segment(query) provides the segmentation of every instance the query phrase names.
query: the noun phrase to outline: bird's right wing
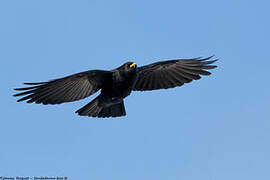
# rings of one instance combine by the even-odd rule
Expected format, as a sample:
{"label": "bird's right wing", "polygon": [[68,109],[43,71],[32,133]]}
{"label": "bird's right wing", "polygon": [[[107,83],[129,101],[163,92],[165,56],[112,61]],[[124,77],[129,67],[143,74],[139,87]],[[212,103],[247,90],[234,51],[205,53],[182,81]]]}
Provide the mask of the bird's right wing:
{"label": "bird's right wing", "polygon": [[34,102],[38,104],[40,103],[45,104],[57,104],[79,100],[91,95],[98,91],[101,87],[104,81],[107,77],[111,75],[111,71],[91,70],[92,71],[87,71],[79,73],[62,78],[46,82],[32,83],[23,83],[27,85],[32,85],[29,87],[23,88],[19,88],[13,89],[19,91],[24,91],[13,96],[25,96],[17,101],[17,102],[28,100],[27,103],[32,103]]}
{"label": "bird's right wing", "polygon": [[217,66],[209,65],[213,63],[218,60],[210,60],[212,57],[203,58],[185,59],[181,59],[162,61],[151,64],[144,66],[138,68],[138,72],[139,74],[138,79],[133,89],[133,90],[142,91],[172,88],[177,86],[181,86],[185,83],[189,83],[193,80],[197,80],[201,78],[200,75],[208,75],[212,74],[205,69],[212,69]]}

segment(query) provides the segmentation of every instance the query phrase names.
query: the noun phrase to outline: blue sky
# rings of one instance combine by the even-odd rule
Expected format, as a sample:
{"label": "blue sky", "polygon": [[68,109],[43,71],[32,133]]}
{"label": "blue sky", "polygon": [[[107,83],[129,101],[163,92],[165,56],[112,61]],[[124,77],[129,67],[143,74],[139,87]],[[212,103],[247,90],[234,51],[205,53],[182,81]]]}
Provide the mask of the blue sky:
{"label": "blue sky", "polygon": [[[70,179],[121,180],[162,180],[166,179],[205,180],[240,180],[269,179],[270,155],[269,69],[270,63],[269,44],[270,40],[269,1],[246,1],[242,0],[212,1],[178,1],[174,0],[162,1],[128,1],[80,0],[74,1],[54,0],[1,0],[0,5],[0,29],[1,89],[0,152],[0,176],[66,176]],[[215,54],[219,60],[217,69],[213,70],[213,75],[175,89],[146,92],[133,92],[125,101],[127,116],[115,119],[99,119],[77,116],[74,112],[96,96],[80,101],[54,106],[19,103],[12,96],[14,87],[21,87],[23,82],[44,81],[91,69],[112,69],[128,61],[135,61],[139,66],[166,59],[207,56]]]}

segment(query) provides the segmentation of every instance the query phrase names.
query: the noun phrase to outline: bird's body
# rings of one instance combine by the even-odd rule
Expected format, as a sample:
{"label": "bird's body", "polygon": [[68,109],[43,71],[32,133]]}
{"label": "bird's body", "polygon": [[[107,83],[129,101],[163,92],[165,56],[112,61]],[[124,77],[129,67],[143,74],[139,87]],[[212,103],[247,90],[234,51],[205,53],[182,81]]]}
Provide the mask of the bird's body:
{"label": "bird's body", "polygon": [[125,70],[125,66],[127,66],[133,63],[125,63],[124,65],[112,71],[112,72],[111,76],[106,83],[104,83],[105,85],[101,90],[101,95],[104,97],[109,97],[109,98],[117,100],[117,99],[121,100],[128,96],[131,92],[135,84],[137,77],[137,69],[135,69],[135,68],[129,71],[127,71]]}
{"label": "bird's body", "polygon": [[100,94],[92,101],[80,109],[76,111],[79,115],[97,117],[115,117],[127,115],[126,113],[123,100],[134,90],[139,91],[143,91],[159,89],[165,89],[183,85],[184,83],[188,83],[194,80],[200,79],[200,75],[209,75],[211,74],[203,69],[212,69],[217,66],[210,65],[217,60],[206,61],[212,57],[210,57],[203,59],[199,58],[191,59],[186,59],[163,61],[140,67],[137,67],[136,63],[128,62],[117,68],[111,71],[95,70],[86,71],[62,78],[47,82],[35,83],[24,83],[27,85],[34,85],[26,88],[18,88],[14,90],[24,91],[13,96],[26,96],[18,100],[19,101],[28,100],[27,103],[58,104],[82,99],[91,95],[101,89]]}

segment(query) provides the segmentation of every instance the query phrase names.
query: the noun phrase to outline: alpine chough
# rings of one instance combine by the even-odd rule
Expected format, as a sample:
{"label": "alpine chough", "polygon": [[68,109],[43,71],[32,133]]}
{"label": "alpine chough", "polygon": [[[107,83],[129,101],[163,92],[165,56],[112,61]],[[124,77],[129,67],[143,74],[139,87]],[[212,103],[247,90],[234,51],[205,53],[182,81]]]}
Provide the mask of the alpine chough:
{"label": "alpine chough", "polygon": [[110,71],[98,70],[91,70],[75,74],[46,82],[24,83],[26,85],[30,85],[30,87],[19,88],[13,89],[21,92],[14,95],[15,96],[25,96],[18,100],[18,102],[27,100],[27,103],[48,104],[59,104],[79,100],[87,97],[101,90],[100,94],[89,103],[75,112],[82,116],[101,117],[117,117],[126,115],[124,104],[124,98],[130,95],[131,91],[148,91],[160,89],[164,89],[177,87],[189,82],[200,79],[200,75],[210,75],[211,73],[205,70],[214,68],[217,66],[211,64],[218,60],[216,59],[212,59],[213,56],[205,58],[179,59],[162,61],[140,67],[137,67],[136,63],[132,62],[128,62],[117,68]]}

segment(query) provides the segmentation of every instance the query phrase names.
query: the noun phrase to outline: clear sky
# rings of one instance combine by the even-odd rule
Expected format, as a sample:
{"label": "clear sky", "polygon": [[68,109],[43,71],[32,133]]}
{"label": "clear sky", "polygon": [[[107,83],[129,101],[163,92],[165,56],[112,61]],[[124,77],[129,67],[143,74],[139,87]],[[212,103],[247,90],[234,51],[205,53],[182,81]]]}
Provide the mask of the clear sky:
{"label": "clear sky", "polygon": [[[0,129],[0,176],[66,176],[70,179],[81,180],[167,180],[240,180],[270,180],[270,152],[270,95],[269,74],[270,60],[269,45],[270,40],[269,1],[230,0],[222,1],[205,0],[201,1],[190,0],[186,1],[169,0],[165,1],[83,0],[0,0],[0,9],[1,112]],[[133,92],[125,101],[127,116],[115,119],[99,119],[77,116],[74,112],[92,99],[95,95],[84,100],[55,106],[18,103],[12,95],[14,87],[22,87],[22,82],[44,81],[91,69],[113,69],[128,61],[135,61],[139,66],[166,59],[208,56],[213,54],[219,59],[218,68],[213,70],[213,75],[175,89],[146,92]]]}

